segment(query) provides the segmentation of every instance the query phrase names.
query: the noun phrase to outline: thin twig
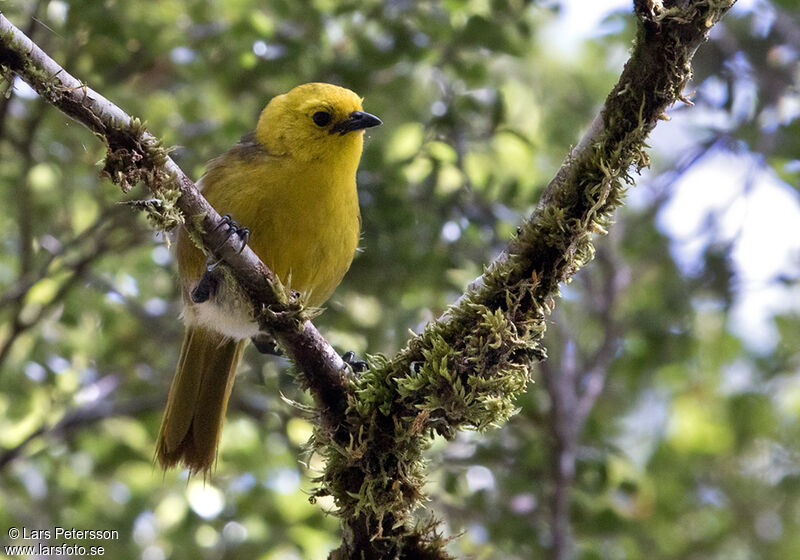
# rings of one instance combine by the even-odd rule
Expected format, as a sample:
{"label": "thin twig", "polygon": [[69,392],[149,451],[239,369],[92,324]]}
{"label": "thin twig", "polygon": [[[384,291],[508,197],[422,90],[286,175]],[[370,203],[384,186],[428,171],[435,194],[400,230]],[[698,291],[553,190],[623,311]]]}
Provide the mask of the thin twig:
{"label": "thin twig", "polygon": [[112,400],[104,400],[85,407],[77,408],[68,412],[61,420],[52,427],[42,426],[38,428],[17,445],[0,453],[0,471],[15,460],[21,457],[28,445],[40,437],[59,438],[68,438],[77,431],[109,418],[124,416],[135,416],[143,412],[154,410],[163,405],[163,397],[159,395],[151,395],[120,402]]}
{"label": "thin twig", "polygon": [[[74,250],[82,254],[87,250],[82,246],[86,244],[91,247],[96,246],[101,238],[109,236],[108,226],[117,223],[120,215],[129,215],[128,211],[120,206],[114,206],[97,217],[95,221],[80,233],[68,241],[60,243],[56,240],[51,244],[42,244],[42,248],[46,255],[38,265],[38,269],[30,271],[5,289],[4,293],[0,297],[0,311],[21,300],[31,287],[46,277],[53,276],[74,267],[75,258],[56,259],[67,255]],[[51,267],[54,262],[58,262],[58,267]]]}

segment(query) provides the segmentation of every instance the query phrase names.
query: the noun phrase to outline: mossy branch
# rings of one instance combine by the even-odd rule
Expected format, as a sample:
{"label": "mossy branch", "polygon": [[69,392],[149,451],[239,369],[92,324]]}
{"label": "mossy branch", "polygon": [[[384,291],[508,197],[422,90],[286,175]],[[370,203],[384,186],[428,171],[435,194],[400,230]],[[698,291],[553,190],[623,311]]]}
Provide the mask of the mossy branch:
{"label": "mossy branch", "polygon": [[[292,298],[248,248],[239,255],[236,241],[227,242],[219,252],[258,308],[275,313],[260,313],[306,374],[305,380],[323,411],[323,424],[316,429],[312,445],[328,459],[315,496],[333,495],[343,522],[343,543],[330,559],[449,559],[434,521],[413,522],[412,513],[424,497],[422,453],[436,433],[449,438],[459,429],[483,429],[503,423],[514,411],[514,401],[530,381],[530,364],[547,356],[541,342],[547,317],[554,305],[560,286],[593,257],[592,234],[604,233],[632,178],[630,172],[648,165],[645,140],[668,106],[680,99],[690,75],[689,61],[712,27],[735,0],[634,0],[639,32],[629,62],[589,131],[567,158],[545,191],[538,206],[511,243],[440,320],[432,323],[393,358],[373,358],[370,370],[357,380],[344,376],[341,360],[308,321],[303,320]],[[191,215],[185,224],[210,248],[223,241],[223,234],[213,229],[221,220],[155,140],[118,108],[67,74],[0,15],[0,63],[5,71],[20,75],[44,97],[100,135],[109,144],[108,173],[122,185],[141,179],[155,185],[164,227]]]}
{"label": "mossy branch", "polygon": [[0,71],[9,82],[19,75],[43,98],[94,132],[108,147],[103,173],[126,191],[141,180],[153,191],[155,199],[142,205],[152,222],[162,229],[169,229],[181,223],[210,252],[223,261],[253,303],[255,316],[263,329],[272,332],[303,373],[301,380],[315,398],[324,426],[335,427],[342,423],[348,392],[347,367],[336,352],[307,319],[299,302],[285,290],[279,280],[247,246],[242,251],[237,236],[228,237],[220,215],[211,207],[188,177],[169,156],[158,140],[147,131],[142,123],[71,75],[0,14]]}
{"label": "mossy branch", "polygon": [[[435,433],[450,438],[458,429],[482,429],[503,423],[514,411],[514,402],[530,380],[530,364],[547,356],[541,342],[545,329],[545,318],[553,309],[561,282],[566,282],[593,257],[592,234],[604,234],[633,179],[630,172],[648,166],[646,138],[674,101],[689,102],[681,95],[691,75],[690,61],[712,26],[729,10],[735,0],[635,0],[634,6],[639,28],[631,57],[584,138],[571,152],[543,194],[535,212],[520,226],[518,235],[440,320],[432,323],[392,359],[376,359],[370,370],[356,382],[358,397],[347,410],[352,439],[348,446],[327,445],[327,468],[320,480],[320,494],[333,494],[352,539],[336,553],[335,558],[419,558],[448,558],[433,524],[413,527],[412,512],[424,496],[422,453]],[[318,429],[319,444],[326,443],[327,433]]]}

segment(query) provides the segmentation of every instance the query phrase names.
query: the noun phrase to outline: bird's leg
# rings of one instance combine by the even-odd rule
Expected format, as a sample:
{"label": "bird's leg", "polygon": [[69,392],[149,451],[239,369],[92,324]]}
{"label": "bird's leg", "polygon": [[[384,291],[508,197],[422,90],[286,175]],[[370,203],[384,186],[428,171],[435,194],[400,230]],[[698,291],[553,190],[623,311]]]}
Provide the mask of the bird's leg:
{"label": "bird's leg", "polygon": [[249,239],[250,230],[247,228],[240,227],[232,218],[230,214],[226,214],[220,223],[210,231],[214,231],[220,227],[227,226],[225,240],[221,243],[209,254],[207,264],[206,270],[197,286],[192,291],[191,298],[194,303],[202,303],[209,300],[211,296],[215,294],[220,282],[219,273],[214,271],[221,261],[221,259],[215,260],[213,256],[232,235],[238,236],[242,242],[239,254],[243,251]]}
{"label": "bird's leg", "polygon": [[218,288],[220,283],[220,271],[215,268],[219,261],[212,263],[212,257],[209,256],[209,263],[204,273],[196,287],[191,291],[191,298],[194,303],[202,303],[207,301],[216,294]]}
{"label": "bird's leg", "polygon": [[343,361],[347,364],[350,365],[354,373],[362,373],[368,369],[369,369],[368,363],[366,361],[358,359],[353,351],[348,351],[341,355]]}

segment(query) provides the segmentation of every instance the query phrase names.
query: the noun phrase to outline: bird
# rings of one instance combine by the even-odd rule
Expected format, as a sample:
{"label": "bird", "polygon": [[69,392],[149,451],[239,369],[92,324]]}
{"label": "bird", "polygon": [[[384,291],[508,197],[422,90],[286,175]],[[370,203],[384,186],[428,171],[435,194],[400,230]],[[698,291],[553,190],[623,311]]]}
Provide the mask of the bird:
{"label": "bird", "polygon": [[[239,234],[288,289],[301,293],[308,306],[319,307],[331,296],[350,266],[358,245],[362,228],[355,178],[362,153],[364,130],[382,124],[379,118],[362,110],[363,99],[347,88],[319,82],[300,85],[271,99],[258,117],[256,128],[223,154],[210,162],[197,185],[207,200],[222,215],[233,232]],[[215,463],[223,422],[238,363],[248,340],[262,341],[251,304],[221,267],[215,266],[184,228],[177,235],[176,248],[185,330],[179,361],[171,384],[156,446],[156,457],[164,470],[183,464],[191,474],[202,473],[207,476]]]}

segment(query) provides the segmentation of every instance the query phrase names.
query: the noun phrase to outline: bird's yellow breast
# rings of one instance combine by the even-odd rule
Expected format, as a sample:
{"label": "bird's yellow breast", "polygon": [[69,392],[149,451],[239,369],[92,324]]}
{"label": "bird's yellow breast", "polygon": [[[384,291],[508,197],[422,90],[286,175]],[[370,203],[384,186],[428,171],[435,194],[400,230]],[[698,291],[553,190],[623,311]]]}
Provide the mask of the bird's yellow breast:
{"label": "bird's yellow breast", "polygon": [[[340,167],[332,170],[326,160],[299,163],[290,156],[277,157],[265,155],[251,159],[232,157],[227,162],[224,157],[203,177],[203,193],[211,205],[221,214],[230,214],[240,225],[250,229],[249,246],[262,260],[289,288],[305,293],[310,305],[321,305],[331,295],[349,267],[357,247],[360,231],[360,220],[355,177],[360,149],[351,166],[344,163],[348,158],[339,158]],[[179,265],[197,281],[203,273],[205,258],[183,235],[179,242]]]}
{"label": "bird's yellow breast", "polygon": [[[262,112],[255,131],[211,163],[201,181],[203,193],[211,205],[221,214],[230,214],[237,224],[250,230],[249,246],[288,288],[304,293],[308,305],[321,306],[331,295],[349,267],[357,247],[360,231],[360,219],[356,187],[356,173],[363,147],[364,128],[380,125],[380,119],[362,111],[361,98],[350,90],[329,84],[309,83],[273,98]],[[205,256],[192,242],[184,231],[179,237],[177,251],[185,303],[186,324],[200,324],[238,339],[258,333],[249,305],[232,286],[220,286],[214,299],[195,304],[189,296],[205,272]]]}

